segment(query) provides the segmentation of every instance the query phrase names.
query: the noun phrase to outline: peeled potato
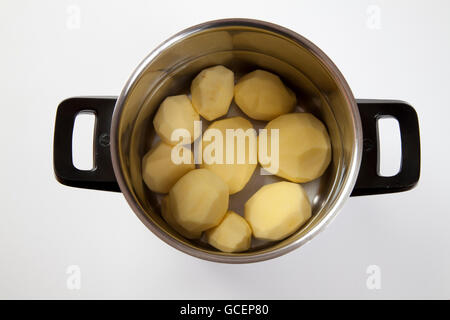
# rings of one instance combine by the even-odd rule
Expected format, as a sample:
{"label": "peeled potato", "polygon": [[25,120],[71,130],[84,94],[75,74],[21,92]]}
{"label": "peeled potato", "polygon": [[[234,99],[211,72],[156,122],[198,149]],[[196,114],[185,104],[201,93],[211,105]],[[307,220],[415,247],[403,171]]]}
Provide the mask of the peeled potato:
{"label": "peeled potato", "polygon": [[183,228],[192,233],[201,232],[219,224],[227,211],[229,198],[228,186],[221,178],[212,172],[206,169],[197,169],[191,171],[185,175],[174,185],[169,194],[170,206],[175,221]]}
{"label": "peeled potato", "polygon": [[303,188],[298,184],[283,181],[263,186],[245,203],[245,218],[249,223],[256,238],[271,240],[280,240],[292,234],[311,217],[311,208],[309,200]]}
{"label": "peeled potato", "polygon": [[209,244],[218,249],[224,252],[240,252],[248,250],[251,244],[251,238],[252,232],[250,227],[245,219],[233,211],[228,211],[219,225],[206,231],[206,237]]}
{"label": "peeled potato", "polygon": [[[207,134],[208,130],[213,129],[219,130],[223,138],[223,158],[222,164],[215,163],[210,164],[203,162],[201,166],[210,170],[223,179],[228,185],[230,194],[236,193],[243,189],[251,177],[257,165],[257,139],[256,134],[251,123],[247,120],[241,117],[234,117],[213,122],[204,133]],[[227,128],[235,130],[242,129],[240,132],[234,131],[238,137],[234,139],[234,157],[232,163],[226,164],[226,149],[227,145],[226,132]],[[202,144],[204,152],[212,142],[204,140]],[[240,152],[245,158],[238,164],[238,156]],[[245,133],[249,128],[248,135],[244,136]],[[239,138],[242,143],[240,145]]]}
{"label": "peeled potato", "polygon": [[219,66],[211,67],[203,70],[196,76],[191,85],[192,102],[194,107],[201,116],[210,121],[227,114],[229,108],[233,97],[234,83],[234,73],[220,64]]}
{"label": "peeled potato", "polygon": [[[277,172],[270,172],[293,182],[307,182],[315,179],[321,176],[328,166],[331,160],[331,148],[330,139],[326,128],[323,123],[311,114],[307,113],[291,113],[282,115],[268,123],[266,127],[268,136],[267,142],[269,155],[272,148],[270,140],[271,129],[279,129],[279,168]],[[260,159],[261,165],[267,169],[267,164],[263,164]]]}
{"label": "peeled potato", "polygon": [[161,104],[154,118],[153,123],[156,132],[163,141],[168,144],[174,145],[178,143],[178,141],[171,141],[171,135],[175,129],[186,129],[189,133],[191,138],[191,142],[196,139],[194,132],[194,121],[200,121],[200,117],[193,107],[189,98],[185,95],[169,96]]}
{"label": "peeled potato", "polygon": [[242,111],[251,118],[259,120],[269,121],[281,115],[292,111],[296,104],[296,96],[290,89],[285,86],[278,76],[269,72],[261,70],[256,70],[242,77],[235,86],[234,93],[235,101]]}
{"label": "peeled potato", "polygon": [[189,171],[195,169],[195,166],[192,152],[188,149],[184,149],[183,152],[191,153],[190,154],[191,159],[190,164],[175,164],[172,160],[171,156],[172,146],[160,141],[156,146],[149,151],[144,157],[142,161],[142,171],[143,179],[148,188],[154,192],[165,193],[169,192],[170,188],[184,175]]}
{"label": "peeled potato", "polygon": [[197,239],[201,237],[201,232],[190,232],[185,229],[178,224],[173,217],[170,207],[169,197],[168,195],[163,198],[161,205],[161,214],[165,221],[176,231],[183,236],[189,239]]}

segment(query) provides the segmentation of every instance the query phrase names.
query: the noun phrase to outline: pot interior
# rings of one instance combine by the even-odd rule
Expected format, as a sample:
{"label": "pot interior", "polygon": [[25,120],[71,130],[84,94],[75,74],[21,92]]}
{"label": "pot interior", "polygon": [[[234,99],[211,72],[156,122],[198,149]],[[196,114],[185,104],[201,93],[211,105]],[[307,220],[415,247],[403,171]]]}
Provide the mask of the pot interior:
{"label": "pot interior", "polygon": [[[227,262],[249,262],[289,250],[304,243],[334,215],[337,202],[344,196],[342,187],[353,182],[354,170],[348,170],[354,165],[358,135],[355,128],[355,118],[352,112],[354,101],[345,91],[330,66],[327,59],[320,56],[321,52],[305,39],[287,30],[268,24],[246,20],[228,20],[201,25],[187,30],[173,37],[152,53],[139,67],[122,94],[115,111],[116,131],[116,154],[120,167],[121,188],[137,215],[148,227],[169,244],[188,253],[205,259]],[[240,76],[256,69],[263,69],[279,75],[285,84],[296,93],[298,102],[297,111],[311,112],[326,124],[332,142],[332,161],[325,174],[317,180],[303,185],[312,203],[313,215],[307,223],[291,236],[278,242],[255,241],[251,249],[243,253],[221,253],[201,240],[188,240],[178,234],[160,217],[160,202],[163,195],[150,192],[143,182],[141,172],[141,158],[159,140],[153,128],[152,121],[156,110],[164,98],[171,95],[188,94],[191,82],[202,69],[219,64],[233,70],[237,81]],[[242,191],[230,197],[230,209],[243,215],[243,206],[247,199],[264,184],[282,180],[274,176],[261,175],[259,164],[250,181]],[[248,119],[233,102],[228,116],[240,115]],[[267,122],[250,120],[256,129],[263,128]],[[204,131],[209,123],[202,118]]]}

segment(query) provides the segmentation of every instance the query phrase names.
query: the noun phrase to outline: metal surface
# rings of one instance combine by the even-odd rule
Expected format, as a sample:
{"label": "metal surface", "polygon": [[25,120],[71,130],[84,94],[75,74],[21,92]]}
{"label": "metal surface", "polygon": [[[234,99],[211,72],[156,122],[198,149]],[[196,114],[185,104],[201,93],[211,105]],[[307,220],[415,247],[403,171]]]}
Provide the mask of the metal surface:
{"label": "metal surface", "polygon": [[[225,263],[245,263],[266,260],[282,255],[308,242],[334,218],[351,192],[356,180],[361,160],[362,130],[356,102],[344,78],[329,58],[311,42],[296,33],[276,25],[260,21],[244,19],[227,19],[209,22],[189,28],[173,36],[153,51],[137,68],[129,79],[118,100],[114,111],[111,129],[111,153],[114,170],[120,188],[131,207],[142,222],[160,238],[173,247],[198,258]],[[178,235],[160,218],[159,195],[149,192],[144,186],[141,176],[141,158],[155,140],[155,135],[151,123],[155,110],[166,96],[188,92],[191,81],[201,69],[218,64],[222,64],[232,69],[238,77],[242,74],[258,68],[262,68],[280,75],[287,85],[296,92],[299,103],[298,108],[313,113],[325,122],[329,131],[333,150],[333,160],[324,176],[305,186],[313,205],[313,217],[299,230],[288,238],[278,242],[257,244],[250,251],[242,253],[221,253],[199,241],[189,241]],[[238,206],[256,187],[268,182],[259,176],[259,169],[237,200],[231,197],[231,205]],[[229,112],[239,112],[235,107]]]}

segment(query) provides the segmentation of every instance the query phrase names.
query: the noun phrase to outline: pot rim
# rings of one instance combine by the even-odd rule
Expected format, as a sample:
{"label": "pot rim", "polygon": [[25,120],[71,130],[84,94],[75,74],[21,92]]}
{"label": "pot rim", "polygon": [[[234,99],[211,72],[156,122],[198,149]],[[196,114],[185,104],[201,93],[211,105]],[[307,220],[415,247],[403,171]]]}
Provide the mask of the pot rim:
{"label": "pot rim", "polygon": [[[362,157],[362,125],[356,101],[349,86],[341,73],[329,57],[320,49],[310,41],[293,31],[275,24],[259,20],[238,18],[213,20],[190,27],[172,36],[155,48],[137,67],[133,72],[126,83],[116,103],[113,114],[111,126],[111,156],[113,168],[120,190],[136,215],[156,236],[171,246],[194,257],[215,262],[230,263],[248,263],[268,260],[286,254],[308,242],[327,226],[337,215],[350,195],[356,182]],[[271,251],[253,255],[231,256],[209,253],[195,249],[173,238],[148,219],[146,214],[135,201],[131,192],[127,186],[122,171],[119,156],[118,136],[117,132],[124,103],[133,87],[148,65],[164,50],[180,40],[198,32],[223,26],[249,26],[277,33],[298,43],[318,58],[330,73],[349,106],[353,121],[353,129],[355,133],[354,145],[347,173],[331,208],[323,219],[318,223],[304,236],[284,246]]]}

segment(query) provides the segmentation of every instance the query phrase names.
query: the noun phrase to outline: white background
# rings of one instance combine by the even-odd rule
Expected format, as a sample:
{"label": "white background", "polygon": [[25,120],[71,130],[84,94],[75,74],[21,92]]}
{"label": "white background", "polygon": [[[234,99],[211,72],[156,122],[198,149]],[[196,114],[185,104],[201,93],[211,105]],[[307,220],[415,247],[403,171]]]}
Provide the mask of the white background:
{"label": "white background", "polygon": [[[369,0],[346,1],[87,1],[0,1],[0,88],[1,92],[0,141],[0,298],[365,298],[450,298],[450,217],[448,189],[448,142],[450,51],[450,1],[391,1]],[[421,126],[422,170],[420,183],[413,191],[390,195],[351,198],[331,225],[306,246],[275,260],[249,265],[225,265],[198,260],[171,248],[146,229],[133,213],[120,193],[99,192],[65,187],[54,180],[52,164],[52,148],[54,119],[58,103],[66,97],[81,95],[118,95],[127,78],[140,61],[163,40],[189,26],[209,20],[227,17],[242,17],[262,19],[285,26],[309,38],[331,57],[347,79],[356,97],[402,99],[412,104],[418,112]],[[381,270],[381,290],[369,290],[366,285],[368,265],[378,265]],[[66,268],[77,264],[81,269],[81,290],[68,290]],[[80,10],[80,24],[78,29],[70,23],[74,6]],[[373,5],[380,10],[380,24],[373,24]]]}

